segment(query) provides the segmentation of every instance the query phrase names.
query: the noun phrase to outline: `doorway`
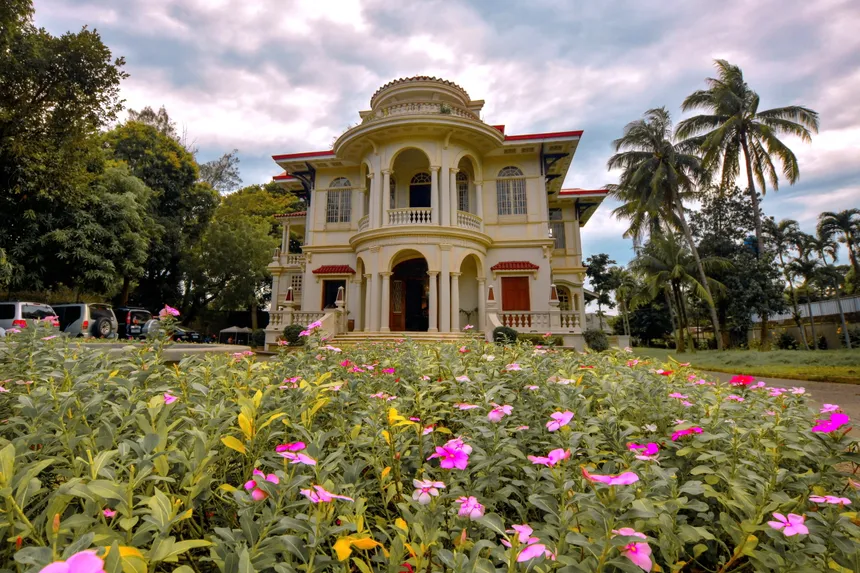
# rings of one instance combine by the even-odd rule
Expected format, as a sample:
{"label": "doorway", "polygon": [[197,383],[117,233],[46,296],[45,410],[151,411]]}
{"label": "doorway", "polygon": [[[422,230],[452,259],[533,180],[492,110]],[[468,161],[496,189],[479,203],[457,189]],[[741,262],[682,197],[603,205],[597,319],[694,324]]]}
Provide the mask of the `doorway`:
{"label": "doorway", "polygon": [[431,177],[428,173],[422,172],[415,175],[412,179],[410,184],[409,205],[410,208],[427,208],[431,207]]}
{"label": "doorway", "polygon": [[422,258],[417,258],[402,262],[394,267],[390,284],[390,308],[389,325],[391,331],[402,331],[427,332],[429,325],[429,285],[428,266],[426,260]]}

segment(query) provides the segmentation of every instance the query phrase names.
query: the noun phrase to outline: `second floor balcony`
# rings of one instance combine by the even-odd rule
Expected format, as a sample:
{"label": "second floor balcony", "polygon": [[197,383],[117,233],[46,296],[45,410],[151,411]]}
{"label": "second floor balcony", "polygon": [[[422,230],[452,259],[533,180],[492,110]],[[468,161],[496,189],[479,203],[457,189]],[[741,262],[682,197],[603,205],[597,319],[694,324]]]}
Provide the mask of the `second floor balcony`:
{"label": "second floor balcony", "polygon": [[[385,210],[385,219],[382,227],[421,226],[440,226],[439,222],[434,221],[433,208],[417,207],[391,209]],[[458,210],[453,224],[448,226],[480,232],[483,230],[483,220],[475,214]],[[358,220],[358,232],[364,232],[371,228],[369,215],[365,215]]]}

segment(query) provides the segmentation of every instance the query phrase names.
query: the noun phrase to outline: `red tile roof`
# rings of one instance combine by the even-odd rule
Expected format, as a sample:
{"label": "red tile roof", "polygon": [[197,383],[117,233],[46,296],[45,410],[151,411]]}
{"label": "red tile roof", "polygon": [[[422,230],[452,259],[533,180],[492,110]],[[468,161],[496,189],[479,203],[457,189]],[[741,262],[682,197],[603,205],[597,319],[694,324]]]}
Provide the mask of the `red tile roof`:
{"label": "red tile roof", "polygon": [[293,159],[298,159],[310,157],[323,156],[334,156],[334,150],[328,150],[326,151],[317,151],[296,153],[290,154],[276,155],[272,156],[273,160],[278,161]]}
{"label": "red tile roof", "polygon": [[354,274],[357,272],[348,265],[323,265],[318,268],[312,271],[313,274]]}
{"label": "red tile roof", "polygon": [[516,135],[505,135],[505,141],[516,141],[523,140],[544,139],[574,137],[580,137],[583,133],[582,129],[577,131],[555,132],[530,134]]}
{"label": "red tile roof", "polygon": [[274,181],[288,180],[292,180],[296,179],[296,178],[290,175],[285,172],[282,173],[273,177]]}
{"label": "red tile roof", "polygon": [[607,189],[587,190],[576,188],[572,189],[562,189],[559,191],[559,195],[566,196],[580,195],[601,194],[608,194]]}
{"label": "red tile roof", "polygon": [[274,216],[276,218],[294,218],[305,217],[307,213],[306,211],[297,211],[299,212],[295,212],[283,214],[279,214]]}
{"label": "red tile roof", "polygon": [[493,128],[499,130],[503,135],[505,131],[505,125],[494,125]]}
{"label": "red tile roof", "polygon": [[527,261],[502,261],[491,267],[490,271],[511,270],[538,270],[539,266]]}

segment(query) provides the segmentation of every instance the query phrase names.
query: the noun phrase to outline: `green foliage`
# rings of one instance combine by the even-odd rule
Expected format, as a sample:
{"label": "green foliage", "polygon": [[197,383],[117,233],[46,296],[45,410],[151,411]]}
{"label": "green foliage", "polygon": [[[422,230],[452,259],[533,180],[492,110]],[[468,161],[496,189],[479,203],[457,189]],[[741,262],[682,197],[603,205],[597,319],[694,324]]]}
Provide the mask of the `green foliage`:
{"label": "green foliage", "polygon": [[794,336],[787,332],[782,332],[776,337],[775,344],[778,349],[785,350],[797,350],[799,346],[798,342]]}
{"label": "green foliage", "polygon": [[598,329],[588,329],[582,333],[588,347],[596,352],[602,352],[609,349],[609,342],[606,333]]}
{"label": "green foliage", "polygon": [[236,190],[242,182],[239,172],[239,165],[238,150],[234,149],[232,152],[226,153],[219,158],[200,165],[200,179],[222,194],[230,193]]}
{"label": "green foliage", "polygon": [[604,253],[599,254],[590,256],[586,260],[586,274],[590,281],[592,288],[597,295],[598,315],[601,327],[602,329],[604,313],[602,309],[605,306],[610,309],[615,307],[615,302],[610,298],[610,294],[618,285],[618,276],[609,265],[614,265],[616,261],[609,259],[609,255]]}
{"label": "green foliage", "polygon": [[558,335],[554,336],[546,337],[544,335],[523,333],[517,333],[517,342],[525,342],[533,345],[548,346],[563,346],[564,341],[563,337]]}
{"label": "green foliage", "polygon": [[[657,298],[639,306],[629,313],[630,335],[639,341],[639,345],[649,346],[671,335],[672,327],[668,310],[665,305]],[[614,329],[615,334],[624,334],[621,320],[615,322]]]}
{"label": "green foliage", "polygon": [[[0,428],[0,505],[9,519],[0,520],[3,539],[21,540],[0,545],[0,563],[21,563],[23,571],[38,571],[50,562],[88,548],[107,556],[105,570],[156,571],[305,571],[400,571],[406,562],[412,570],[490,571],[515,566],[521,544],[508,549],[501,542],[513,524],[527,523],[557,561],[541,558],[523,566],[538,571],[638,571],[621,552],[629,540],[611,531],[628,526],[646,535],[654,563],[663,571],[679,570],[694,554],[701,569],[716,571],[740,554],[748,571],[856,569],[860,532],[846,508],[810,502],[809,495],[839,495],[860,502],[836,466],[856,462],[856,439],[847,433],[815,434],[808,396],[688,383],[689,369],[673,364],[633,363],[628,353],[536,352],[526,344],[498,349],[477,339],[466,342],[470,353],[458,353],[459,344],[422,345],[409,343],[361,346],[336,352],[311,339],[311,348],[259,364],[253,357],[225,355],[185,359],[177,368],[160,360],[163,340],[149,341],[121,356],[84,348],[65,338],[42,340],[51,331],[39,326],[18,335],[17,344],[0,347],[0,377],[11,380],[0,408],[5,423]],[[472,448],[465,470],[443,470],[431,453],[454,436]],[[774,513],[803,515],[810,534],[790,538],[766,525]],[[302,441],[316,465],[291,464],[274,450],[280,443]],[[446,486],[424,506],[413,498],[413,479],[441,480]],[[587,481],[580,466],[599,476],[631,471],[639,480],[631,485],[608,486]],[[316,484],[354,500],[312,504],[300,491]],[[459,496],[473,496],[486,508],[483,518],[473,522],[457,515]],[[627,443],[660,443],[659,462],[635,459]],[[550,468],[535,464],[526,456],[544,456],[556,448],[569,449],[571,457]],[[552,412],[571,411],[571,422],[553,433],[545,427]],[[511,406],[510,414],[496,424],[487,418],[493,402]],[[671,440],[673,432],[695,425],[703,431]],[[375,370],[342,367],[344,359],[350,364],[376,364]],[[254,469],[277,476],[277,484],[252,473]],[[667,396],[683,391],[691,407]],[[654,367],[676,371],[671,377],[655,374]],[[725,400],[730,394],[743,394],[744,403]],[[461,410],[458,403],[478,404],[477,409]]]}
{"label": "green foliage", "polygon": [[512,328],[504,326],[498,326],[493,331],[493,342],[501,344],[512,344],[517,341],[519,334],[517,331]]}
{"label": "green foliage", "polygon": [[306,341],[306,337],[300,336],[300,333],[304,331],[305,327],[297,324],[293,324],[285,327],[283,331],[283,337],[289,344],[289,346],[304,346]]}
{"label": "green foliage", "polygon": [[257,329],[252,332],[251,338],[251,345],[255,347],[260,348],[265,346],[265,340],[266,334],[264,329]]}

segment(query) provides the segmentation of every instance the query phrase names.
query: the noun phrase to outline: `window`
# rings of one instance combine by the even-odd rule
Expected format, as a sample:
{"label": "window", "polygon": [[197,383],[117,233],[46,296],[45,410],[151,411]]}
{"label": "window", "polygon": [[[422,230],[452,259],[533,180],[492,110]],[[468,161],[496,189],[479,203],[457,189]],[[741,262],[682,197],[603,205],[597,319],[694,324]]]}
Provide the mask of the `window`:
{"label": "window", "polygon": [[469,212],[469,190],[468,177],[463,171],[459,171],[456,176],[456,181],[458,197],[458,210],[465,212]]}
{"label": "window", "polygon": [[396,181],[394,177],[390,177],[390,209],[396,209]]}
{"label": "window", "polygon": [[517,277],[502,277],[501,281],[502,289],[502,311],[530,311],[529,277]]}
{"label": "window", "polygon": [[550,228],[554,242],[554,249],[564,249],[566,246],[565,229],[565,225],[562,219],[562,210],[558,208],[549,208]]}
{"label": "window", "polygon": [[425,172],[419,172],[411,179],[410,186],[409,208],[426,208],[431,207],[431,177],[429,173]]}
{"label": "window", "polygon": [[[349,223],[351,216],[351,184],[347,178],[337,178],[331,182],[330,187],[327,193],[326,223]],[[342,190],[336,190],[341,187],[347,188]]]}
{"label": "window", "polygon": [[303,280],[303,275],[291,275],[290,285],[293,289],[294,295],[302,292]]}
{"label": "window", "polygon": [[22,307],[22,319],[29,319],[40,320],[50,316],[55,316],[55,313],[51,307],[46,305],[32,304],[24,304]]}
{"label": "window", "polygon": [[497,192],[498,215],[526,214],[527,210],[525,179],[521,170],[516,167],[510,166],[504,168],[500,171],[496,182]]}
{"label": "window", "polygon": [[14,319],[15,315],[15,303],[10,303],[8,304],[0,304],[0,319],[5,320],[10,319]]}
{"label": "window", "polygon": [[557,286],[557,293],[559,301],[559,309],[562,311],[571,311],[571,299],[570,292],[568,288],[563,286]]}
{"label": "window", "polygon": [[[323,299],[322,310],[333,308],[337,308],[335,304],[339,288],[342,287],[346,290],[346,280],[323,280]],[[344,291],[344,297],[346,294]]]}

